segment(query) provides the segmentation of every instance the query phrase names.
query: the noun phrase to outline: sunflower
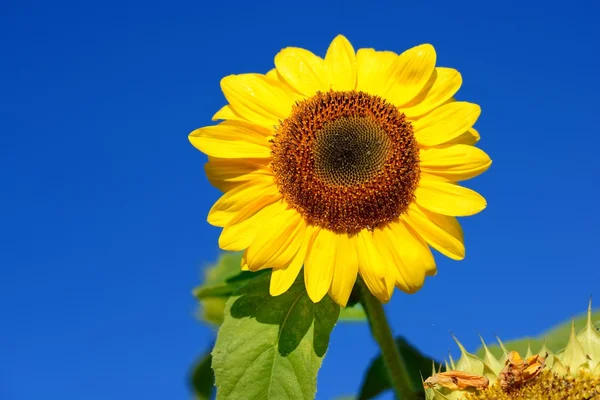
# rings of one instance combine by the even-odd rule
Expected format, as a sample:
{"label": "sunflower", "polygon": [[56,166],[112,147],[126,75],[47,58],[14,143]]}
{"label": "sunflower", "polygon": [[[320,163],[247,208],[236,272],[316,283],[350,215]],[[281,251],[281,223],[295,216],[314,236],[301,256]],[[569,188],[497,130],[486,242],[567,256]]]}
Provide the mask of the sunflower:
{"label": "sunflower", "polygon": [[456,183],[482,174],[492,163],[483,151],[473,146],[480,138],[473,126],[480,114],[480,106],[452,98],[463,82],[456,69],[437,67],[434,47],[426,43],[399,54],[367,48],[356,51],[344,36],[339,35],[331,42],[324,59],[303,48],[287,47],[275,55],[275,68],[265,74],[230,75],[221,80],[221,88],[228,103],[212,117],[223,122],[195,130],[189,136],[191,143],[210,158],[205,168],[209,181],[225,193],[209,211],[208,222],[223,229],[219,239],[220,248],[231,251],[244,251],[241,269],[255,271],[272,267],[270,293],[275,296],[287,291],[303,268],[306,289],[311,300],[318,303],[327,293],[339,304],[345,306],[359,274],[371,292],[383,302],[388,302],[395,287],[412,294],[422,287],[425,277],[435,275],[436,265],[429,246],[452,259],[464,259],[465,253],[462,231],[456,217],[472,215],[484,209],[487,203],[481,195]]}
{"label": "sunflower", "polygon": [[[567,344],[564,348],[554,352],[546,346],[546,339],[540,349],[536,347],[534,353],[530,342],[523,357],[516,351],[505,345],[498,339],[502,351],[498,359],[483,342],[483,357],[481,358],[467,352],[463,345],[456,340],[461,352],[461,357],[456,363],[450,357],[450,364],[446,363],[446,372],[435,373],[424,381],[426,400],[600,400],[600,333],[593,321],[592,304],[590,299],[585,326],[577,334],[573,320]],[[557,336],[547,341],[554,347],[557,343]]]}

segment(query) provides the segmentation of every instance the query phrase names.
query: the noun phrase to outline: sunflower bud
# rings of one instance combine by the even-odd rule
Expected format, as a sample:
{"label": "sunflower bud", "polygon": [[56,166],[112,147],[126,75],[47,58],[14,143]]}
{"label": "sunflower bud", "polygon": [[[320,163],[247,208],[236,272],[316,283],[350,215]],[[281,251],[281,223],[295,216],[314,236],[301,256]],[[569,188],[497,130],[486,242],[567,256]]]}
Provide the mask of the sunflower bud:
{"label": "sunflower bud", "polygon": [[577,334],[573,322],[568,343],[565,348],[555,353],[547,349],[545,343],[536,354],[532,354],[530,348],[523,357],[517,351],[509,351],[499,339],[503,354],[500,359],[496,358],[483,342],[484,356],[480,358],[467,352],[463,345],[455,339],[461,351],[461,358],[456,363],[451,359],[446,364],[446,373],[436,372],[424,382],[427,400],[517,400],[521,399],[536,400],[556,400],[560,399],[579,400],[600,399],[600,333],[592,322],[592,309],[590,301],[586,326]]}

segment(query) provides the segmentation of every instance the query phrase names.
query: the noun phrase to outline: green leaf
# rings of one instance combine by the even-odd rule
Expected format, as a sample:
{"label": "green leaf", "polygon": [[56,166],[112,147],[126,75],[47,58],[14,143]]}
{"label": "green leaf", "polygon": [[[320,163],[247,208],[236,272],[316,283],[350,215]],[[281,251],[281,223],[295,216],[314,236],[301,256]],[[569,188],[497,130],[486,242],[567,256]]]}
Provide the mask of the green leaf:
{"label": "green leaf", "polygon": [[201,311],[200,318],[215,325],[220,325],[223,321],[223,315],[227,299],[238,289],[259,274],[241,270],[240,264],[241,258],[241,253],[226,253],[221,255],[216,265],[206,269],[204,282],[199,286],[194,289],[193,294],[199,299],[201,306]]}
{"label": "green leaf", "polygon": [[206,270],[205,275],[205,280],[204,284],[209,284],[209,285],[223,282],[228,279],[240,273],[241,269],[241,258],[242,254],[239,252],[234,252],[232,253],[228,252],[226,253],[222,253],[217,262],[214,266]]}
{"label": "green leaf", "polygon": [[361,304],[357,304],[355,305],[341,308],[340,312],[339,321],[342,322],[363,322],[367,321],[367,317]]}
{"label": "green leaf", "polygon": [[201,360],[195,366],[191,377],[191,381],[196,400],[207,400],[211,399],[214,391],[214,374],[211,365],[212,355],[211,357],[210,353],[203,356]]}
{"label": "green leaf", "polygon": [[[557,352],[566,347],[569,341],[572,327],[572,321],[570,320],[555,327],[536,337],[519,339],[503,342],[504,347],[510,351],[517,351],[522,355],[527,354],[528,345],[530,345],[533,353],[539,352],[545,342],[547,348],[553,352]],[[575,331],[580,332],[586,326],[587,318],[587,313],[574,318],[575,327]],[[487,347],[495,357],[499,358],[504,353],[499,345],[488,345]],[[597,325],[600,320],[600,311],[597,311],[592,314],[592,319]],[[481,357],[485,355],[485,349],[482,347],[477,350],[476,354]]]}
{"label": "green leaf", "polygon": [[201,300],[201,313],[199,313],[200,318],[205,321],[214,325],[219,326],[223,323],[224,311],[227,298],[209,298]]}
{"label": "green leaf", "polygon": [[[415,393],[419,394],[421,398],[424,398],[422,381],[431,375],[434,364],[434,360],[424,355],[402,337],[398,336],[396,340],[397,347],[406,364],[410,368],[408,372],[413,383],[413,388]],[[365,376],[358,399],[363,400],[371,399],[377,396],[381,393],[392,388],[387,373],[382,357],[379,355],[370,365]],[[440,366],[439,362],[435,362],[435,367],[437,371]]]}
{"label": "green leaf", "polygon": [[226,279],[221,282],[212,283],[210,284],[206,283],[194,289],[194,295],[200,300],[212,297],[230,297],[237,289],[246,284],[248,280],[253,278],[264,271],[253,272],[245,271],[237,271],[237,274]]}
{"label": "green leaf", "polygon": [[250,281],[229,298],[226,305],[224,322],[219,330],[216,343],[212,354],[217,388],[217,399],[311,399],[315,398],[317,373],[327,349],[330,335],[339,315],[339,307],[327,295],[321,302],[314,304],[307,295],[301,273],[297,280],[287,292],[277,297],[269,296],[269,275],[262,275]]}

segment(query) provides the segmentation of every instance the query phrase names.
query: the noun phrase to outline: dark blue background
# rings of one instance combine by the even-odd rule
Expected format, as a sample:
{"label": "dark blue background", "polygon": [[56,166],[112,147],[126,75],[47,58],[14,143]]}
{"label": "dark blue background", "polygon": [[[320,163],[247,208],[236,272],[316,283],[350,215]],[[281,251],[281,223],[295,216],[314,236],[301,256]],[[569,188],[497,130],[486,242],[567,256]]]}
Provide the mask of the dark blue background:
{"label": "dark blue background", "polygon": [[[185,376],[192,361],[209,346],[214,333],[194,319],[195,303],[190,290],[198,283],[202,266],[216,260],[218,229],[206,224],[206,214],[219,193],[209,186],[202,170],[205,157],[187,142],[191,130],[210,123],[210,116],[225,103],[219,87],[220,77],[231,73],[264,72],[271,68],[276,51],[285,46],[303,46],[323,55],[331,39],[341,32],[356,46],[400,51],[427,41],[437,48],[439,65],[459,68],[465,81],[457,98],[480,103],[484,112],[476,126],[482,135],[481,145],[495,161],[490,171],[468,184],[486,196],[489,206],[482,214],[464,220],[468,258],[460,263],[437,256],[439,271],[418,294],[410,296],[397,292],[387,308],[394,328],[427,353],[442,358],[453,345],[450,329],[472,350],[479,344],[474,328],[491,341],[493,332],[507,339],[538,332],[585,309],[591,293],[600,300],[600,269],[595,252],[598,246],[598,177],[600,64],[597,41],[598,2],[406,2],[396,1],[200,2],[105,1],[99,2],[35,2],[3,0],[0,5],[0,398],[4,400],[47,399],[188,399]],[[318,399],[356,391],[365,365],[377,351],[365,325],[337,325],[320,375]]]}

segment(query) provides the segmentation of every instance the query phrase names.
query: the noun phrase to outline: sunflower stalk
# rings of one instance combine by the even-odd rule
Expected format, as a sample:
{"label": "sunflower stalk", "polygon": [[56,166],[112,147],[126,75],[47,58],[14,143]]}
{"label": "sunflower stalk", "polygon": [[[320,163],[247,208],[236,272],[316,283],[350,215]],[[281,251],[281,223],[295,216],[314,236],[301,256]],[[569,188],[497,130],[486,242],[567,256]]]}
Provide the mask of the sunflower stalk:
{"label": "sunflower stalk", "polygon": [[366,313],[372,334],[381,349],[382,356],[391,383],[397,399],[416,399],[415,392],[413,388],[406,363],[399,352],[381,302],[369,290],[361,278],[359,278],[358,282],[360,289],[360,301]]}

